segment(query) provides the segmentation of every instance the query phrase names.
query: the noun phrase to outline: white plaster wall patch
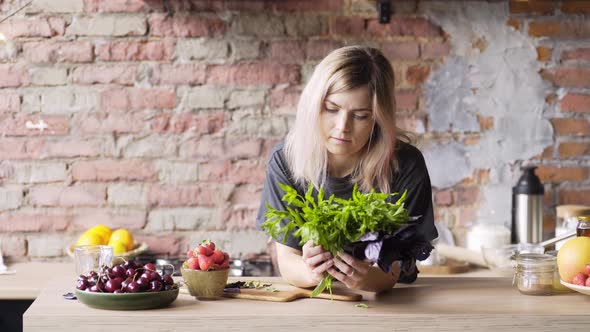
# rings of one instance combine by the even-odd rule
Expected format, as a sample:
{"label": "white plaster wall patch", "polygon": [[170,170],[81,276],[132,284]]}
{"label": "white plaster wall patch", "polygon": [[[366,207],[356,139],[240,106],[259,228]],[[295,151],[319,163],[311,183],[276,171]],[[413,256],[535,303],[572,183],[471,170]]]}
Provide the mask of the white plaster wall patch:
{"label": "white plaster wall patch", "polygon": [[[448,131],[463,133],[473,130],[475,116],[480,115],[493,118],[494,127],[481,133],[480,140],[473,145],[464,146],[466,161],[460,162],[454,159],[427,158],[429,172],[436,174],[431,178],[434,187],[448,187],[457,184],[462,178],[456,173],[472,174],[474,169],[485,168],[496,174],[512,173],[498,178],[495,182],[483,187],[480,211],[495,211],[499,222],[509,220],[510,189],[520,172],[518,165],[541,153],[547,146],[553,144],[553,130],[549,120],[543,117],[546,96],[550,87],[539,75],[540,66],[537,61],[534,40],[505,24],[509,16],[508,2],[429,1],[420,3],[419,12],[441,27],[451,38],[452,51],[447,60],[435,69],[425,85],[424,93],[430,131]],[[439,155],[435,150],[444,149],[440,146],[432,146],[426,155]],[[472,47],[475,40],[485,40],[485,47]],[[441,161],[446,173],[440,174],[435,168],[441,168]]]}
{"label": "white plaster wall patch", "polygon": [[424,156],[428,169],[432,185],[440,189],[449,187],[455,184],[459,181],[472,175],[473,168],[467,155],[466,147],[456,142],[451,142],[447,144],[437,145],[424,150]]}

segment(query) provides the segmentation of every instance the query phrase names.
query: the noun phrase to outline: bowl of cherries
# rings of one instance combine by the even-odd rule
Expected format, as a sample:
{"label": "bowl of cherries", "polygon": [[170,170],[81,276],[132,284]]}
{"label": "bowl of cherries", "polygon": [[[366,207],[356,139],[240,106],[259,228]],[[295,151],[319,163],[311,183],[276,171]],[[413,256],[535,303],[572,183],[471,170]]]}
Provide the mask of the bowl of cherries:
{"label": "bowl of cherries", "polygon": [[144,265],[131,261],[127,261],[121,264],[110,267],[106,266],[101,267],[98,273],[94,271],[79,276],[76,283],[76,297],[83,303],[93,308],[115,310],[137,310],[159,308],[170,305],[177,297],[179,292],[179,287],[170,275],[157,273],[155,265],[149,263]]}

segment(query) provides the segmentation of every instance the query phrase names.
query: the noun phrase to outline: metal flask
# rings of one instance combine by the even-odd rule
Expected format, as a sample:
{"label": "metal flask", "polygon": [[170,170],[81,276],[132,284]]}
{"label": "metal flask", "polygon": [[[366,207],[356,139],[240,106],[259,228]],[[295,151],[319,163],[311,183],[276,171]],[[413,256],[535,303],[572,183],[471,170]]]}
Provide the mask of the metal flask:
{"label": "metal flask", "polygon": [[544,188],[542,183],[535,173],[536,166],[528,166],[523,168],[524,172],[517,183],[512,189],[512,218],[511,243],[537,243],[542,241],[543,221],[543,204]]}

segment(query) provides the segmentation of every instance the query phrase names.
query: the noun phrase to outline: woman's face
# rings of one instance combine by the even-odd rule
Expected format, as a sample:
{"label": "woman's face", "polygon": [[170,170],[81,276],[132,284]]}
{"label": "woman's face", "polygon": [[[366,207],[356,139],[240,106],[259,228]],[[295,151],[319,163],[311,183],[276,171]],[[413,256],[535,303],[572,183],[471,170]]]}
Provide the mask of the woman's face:
{"label": "woman's face", "polygon": [[372,108],[372,99],[369,93],[368,87],[364,86],[346,91],[328,95],[325,101],[324,107],[320,114],[320,125],[322,137],[328,152],[329,162],[347,160],[352,163],[356,163],[361,151],[365,146],[369,140],[373,128],[374,122]]}

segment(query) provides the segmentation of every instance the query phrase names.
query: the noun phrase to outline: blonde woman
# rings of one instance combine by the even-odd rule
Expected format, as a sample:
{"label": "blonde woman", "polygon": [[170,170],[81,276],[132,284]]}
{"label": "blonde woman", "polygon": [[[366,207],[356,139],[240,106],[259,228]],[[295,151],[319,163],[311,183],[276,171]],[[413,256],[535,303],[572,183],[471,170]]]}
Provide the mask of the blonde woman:
{"label": "blonde woman", "polygon": [[[426,165],[420,151],[408,143],[395,124],[394,74],[390,64],[380,51],[374,48],[358,46],[348,46],[333,51],[319,63],[303,91],[298,105],[295,123],[283,143],[277,145],[273,150],[267,165],[266,178],[257,220],[258,227],[265,221],[266,201],[275,209],[286,209],[285,203],[280,200],[284,194],[278,183],[288,184],[304,194],[309,182],[317,188],[323,186],[326,198],[331,194],[346,199],[350,197],[355,183],[365,192],[374,189],[383,192],[402,192],[407,189],[408,193],[405,205],[411,216],[422,216],[422,221],[417,229],[418,237],[426,242],[438,237],[433,222],[431,187]],[[351,289],[379,292],[392,288],[398,280],[412,282],[417,276],[414,260],[394,262],[389,273],[345,253],[334,257],[320,246],[314,246],[311,241],[300,247],[298,239],[289,234],[285,243],[277,242],[277,260],[282,277],[291,284],[301,287],[312,287],[318,284],[326,272]]]}

